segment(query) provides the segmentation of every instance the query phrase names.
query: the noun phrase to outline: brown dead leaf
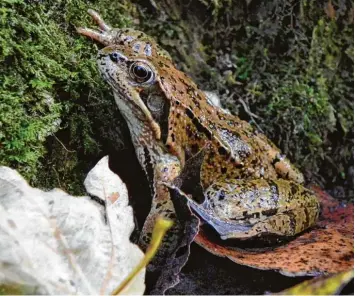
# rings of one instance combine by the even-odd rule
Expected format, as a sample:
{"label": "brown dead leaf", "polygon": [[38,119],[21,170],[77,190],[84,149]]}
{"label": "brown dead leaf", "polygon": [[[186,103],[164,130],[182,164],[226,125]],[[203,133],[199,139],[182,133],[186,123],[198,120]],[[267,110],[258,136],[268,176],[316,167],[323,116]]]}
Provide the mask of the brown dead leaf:
{"label": "brown dead leaf", "polygon": [[335,10],[331,0],[329,0],[327,3],[327,4],[324,10],[325,10],[325,12],[330,19],[335,19],[336,15],[336,10]]}
{"label": "brown dead leaf", "polygon": [[259,251],[252,251],[229,246],[222,245],[221,242],[213,241],[207,237],[206,232],[201,228],[200,232],[195,239],[196,242],[210,252],[219,256],[226,257],[239,264],[245,265],[260,269],[279,271],[281,273],[290,276],[313,275],[341,272],[353,268],[353,252],[354,248],[353,239],[354,227],[353,204],[343,205],[317,187],[312,187],[320,201],[322,208],[322,212],[319,220],[316,226],[312,229],[302,234],[288,243],[284,245]]}

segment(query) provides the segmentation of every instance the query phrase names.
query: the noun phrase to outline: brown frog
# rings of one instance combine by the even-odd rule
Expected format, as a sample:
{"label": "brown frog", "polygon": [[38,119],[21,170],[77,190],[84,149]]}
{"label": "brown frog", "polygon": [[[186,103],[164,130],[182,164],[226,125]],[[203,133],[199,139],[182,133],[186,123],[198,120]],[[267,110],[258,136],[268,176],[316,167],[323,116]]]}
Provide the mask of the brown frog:
{"label": "brown frog", "polygon": [[175,211],[168,188],[164,184],[172,183],[188,161],[204,150],[199,168],[199,174],[202,187],[205,192],[205,200],[201,205],[188,196],[190,206],[196,211],[201,218],[215,228],[222,238],[247,238],[271,234],[281,236],[293,236],[314,224],[319,214],[319,204],[316,197],[302,185],[304,176],[285,158],[274,144],[249,124],[211,104],[203,93],[189,77],[175,67],[169,54],[157,45],[154,40],[142,32],[131,29],[113,29],[105,23],[95,11],[88,11],[100,27],[100,31],[84,28],[77,29],[80,34],[93,38],[105,46],[98,54],[97,61],[101,73],[112,88],[117,105],[127,122],[138,159],[146,173],[152,189],[153,200],[151,211],[144,226],[142,238],[142,246],[148,241],[154,221],[159,214],[175,220]]}

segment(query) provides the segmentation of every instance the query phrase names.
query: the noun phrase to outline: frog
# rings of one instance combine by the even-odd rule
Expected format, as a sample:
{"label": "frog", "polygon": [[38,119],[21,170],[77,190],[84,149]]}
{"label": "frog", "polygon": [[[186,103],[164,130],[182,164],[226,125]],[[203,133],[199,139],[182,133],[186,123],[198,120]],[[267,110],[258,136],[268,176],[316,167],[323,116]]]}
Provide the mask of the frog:
{"label": "frog", "polygon": [[[97,12],[88,10],[100,29],[78,28],[79,33],[101,43],[104,47],[98,51],[97,64],[102,77],[111,87],[117,106],[127,123],[138,160],[145,172],[151,188],[152,204],[150,212],[143,227],[140,241],[142,246],[147,245],[157,216],[167,217],[177,222],[176,211],[171,195],[171,187],[181,191],[193,211],[198,214],[201,220],[210,225],[218,232],[222,239],[247,239],[270,235],[276,235],[280,237],[292,237],[306,230],[316,223],[319,215],[320,205],[315,195],[304,186],[304,178],[302,174],[265,135],[246,121],[215,106],[190,77],[176,67],[169,53],[157,44],[154,39],[142,32],[131,28],[113,28],[104,22]],[[203,192],[204,201],[199,202],[190,194],[172,184],[197,156],[200,160],[198,166],[194,166]],[[174,236],[166,244],[173,246]]]}

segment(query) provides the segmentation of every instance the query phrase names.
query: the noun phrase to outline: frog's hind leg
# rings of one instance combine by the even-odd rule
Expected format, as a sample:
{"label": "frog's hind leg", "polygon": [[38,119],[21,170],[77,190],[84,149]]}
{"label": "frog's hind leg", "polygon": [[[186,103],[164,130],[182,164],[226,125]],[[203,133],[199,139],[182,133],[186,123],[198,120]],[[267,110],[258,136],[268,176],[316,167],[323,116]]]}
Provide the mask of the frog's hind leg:
{"label": "frog's hind leg", "polygon": [[309,208],[304,207],[291,211],[274,215],[269,217],[264,220],[253,225],[248,231],[244,232],[234,233],[221,237],[223,239],[237,238],[240,239],[245,238],[256,237],[266,235],[268,236],[273,235],[281,237],[288,237],[293,236],[299,233],[313,225],[318,215],[316,214],[317,210],[316,208]]}
{"label": "frog's hind leg", "polygon": [[192,208],[203,220],[214,228],[220,235],[222,239],[239,238],[248,238],[265,235],[286,236],[292,236],[303,231],[313,225],[317,220],[319,213],[319,203],[316,197],[312,192],[296,182],[282,179],[272,180],[256,179],[258,180],[236,180],[233,179],[216,182],[209,187],[205,192],[205,199],[204,203],[200,205],[189,199],[189,203]]}

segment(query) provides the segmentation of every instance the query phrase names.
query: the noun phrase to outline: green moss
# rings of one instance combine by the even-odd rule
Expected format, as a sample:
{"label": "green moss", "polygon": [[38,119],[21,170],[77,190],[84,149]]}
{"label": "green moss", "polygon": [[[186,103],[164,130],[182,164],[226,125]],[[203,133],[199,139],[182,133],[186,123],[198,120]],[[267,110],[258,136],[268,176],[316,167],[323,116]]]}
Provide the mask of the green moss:
{"label": "green moss", "polygon": [[[85,1],[43,1],[30,4],[26,1],[19,0],[15,1],[8,0],[3,2],[0,12],[1,19],[0,40],[1,51],[0,62],[2,63],[0,75],[1,86],[0,93],[1,126],[0,131],[0,164],[14,167],[27,177],[33,184],[68,187],[72,182],[80,182],[82,179],[69,181],[66,176],[75,180],[75,169],[79,173],[77,159],[85,156],[98,154],[99,145],[94,138],[92,127],[94,120],[89,119],[85,111],[90,104],[99,104],[107,97],[107,101],[102,102],[102,109],[113,109],[109,94],[97,72],[95,60],[96,50],[87,40],[78,36],[75,31],[75,25],[90,25],[90,18],[86,12],[88,8],[98,9],[108,19],[121,26],[129,25],[128,12],[132,8],[124,2],[113,4],[109,1],[94,1],[90,5]],[[51,135],[60,130],[65,131],[61,141]],[[69,147],[73,147],[74,152],[64,159],[62,155],[68,153]],[[46,155],[47,148],[58,151]],[[48,145],[53,139],[59,146]],[[110,115],[112,111],[105,114]],[[63,172],[64,167],[67,171]]]}

